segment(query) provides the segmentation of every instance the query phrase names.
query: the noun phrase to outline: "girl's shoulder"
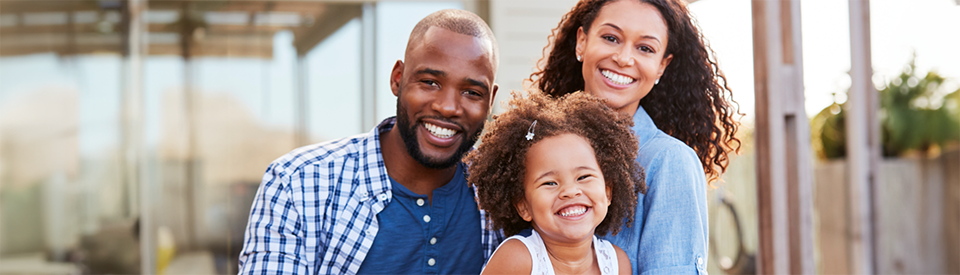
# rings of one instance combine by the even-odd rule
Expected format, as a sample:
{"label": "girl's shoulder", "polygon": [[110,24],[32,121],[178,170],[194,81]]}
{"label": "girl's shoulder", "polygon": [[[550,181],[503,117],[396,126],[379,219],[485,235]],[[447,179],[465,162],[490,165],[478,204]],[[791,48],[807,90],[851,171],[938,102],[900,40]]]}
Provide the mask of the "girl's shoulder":
{"label": "girl's shoulder", "polygon": [[532,270],[532,257],[526,245],[519,239],[514,236],[502,243],[497,249],[488,261],[481,274],[529,274]]}
{"label": "girl's shoulder", "polygon": [[618,274],[632,274],[632,266],[630,262],[629,257],[624,250],[614,244],[613,246],[616,251],[617,258],[618,262]]}

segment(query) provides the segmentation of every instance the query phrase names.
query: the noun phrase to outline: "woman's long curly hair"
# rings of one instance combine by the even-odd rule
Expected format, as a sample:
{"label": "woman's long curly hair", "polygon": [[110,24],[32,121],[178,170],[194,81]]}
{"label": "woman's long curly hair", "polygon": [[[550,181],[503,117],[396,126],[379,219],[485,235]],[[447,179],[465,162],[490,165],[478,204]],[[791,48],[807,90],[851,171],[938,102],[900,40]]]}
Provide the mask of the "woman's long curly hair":
{"label": "woman's long curly hair", "polygon": [[[479,207],[486,210],[494,229],[503,229],[506,235],[514,235],[531,226],[530,222],[524,221],[514,206],[525,197],[524,184],[526,154],[531,146],[543,139],[567,133],[575,134],[584,138],[590,143],[606,184],[613,191],[606,218],[596,227],[595,234],[618,233],[624,223],[632,224],[639,192],[645,192],[646,188],[642,169],[635,161],[638,148],[637,141],[630,127],[633,123],[632,118],[620,114],[606,106],[603,100],[585,93],[573,93],[557,99],[538,93],[532,93],[526,99],[515,93],[510,103],[512,109],[495,117],[494,121],[488,123],[480,145],[464,158],[469,165],[468,181],[477,187]],[[531,141],[525,138],[533,121],[537,121]]]}
{"label": "woman's long curly hair", "polygon": [[[687,144],[696,152],[710,183],[717,181],[729,164],[728,152],[739,151],[741,143],[735,136],[739,122],[733,117],[739,114],[738,107],[726,82],[726,78],[719,68],[713,52],[700,33],[699,28],[684,4],[679,0],[628,0],[647,3],[657,8],[668,26],[668,44],[664,56],[673,55],[673,60],[666,68],[659,82],[640,102],[659,129]],[[575,59],[578,28],[582,26],[586,34],[604,5],[619,0],[582,0],[562,18],[558,26],[549,37],[550,44],[544,48],[545,56],[539,61],[543,66],[528,79],[544,93],[554,96],[559,96],[583,90],[585,86],[582,70],[582,64]]]}

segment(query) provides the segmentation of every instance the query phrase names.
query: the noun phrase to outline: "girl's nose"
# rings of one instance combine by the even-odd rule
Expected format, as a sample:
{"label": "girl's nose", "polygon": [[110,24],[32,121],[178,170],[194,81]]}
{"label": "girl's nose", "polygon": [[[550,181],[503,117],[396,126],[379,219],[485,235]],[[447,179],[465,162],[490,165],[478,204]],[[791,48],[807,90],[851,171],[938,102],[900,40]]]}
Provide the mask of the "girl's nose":
{"label": "girl's nose", "polygon": [[577,186],[569,186],[565,187],[561,190],[560,197],[563,198],[574,198],[579,196],[582,195],[582,190]]}

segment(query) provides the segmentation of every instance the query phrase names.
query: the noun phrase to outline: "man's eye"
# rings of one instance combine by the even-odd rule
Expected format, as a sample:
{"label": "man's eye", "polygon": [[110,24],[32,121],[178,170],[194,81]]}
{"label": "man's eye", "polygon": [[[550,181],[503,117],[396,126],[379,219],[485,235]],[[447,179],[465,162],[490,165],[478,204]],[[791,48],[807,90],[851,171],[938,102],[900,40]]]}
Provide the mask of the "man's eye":
{"label": "man's eye", "polygon": [[432,86],[438,86],[438,83],[436,81],[430,80],[422,80],[421,82],[427,85]]}

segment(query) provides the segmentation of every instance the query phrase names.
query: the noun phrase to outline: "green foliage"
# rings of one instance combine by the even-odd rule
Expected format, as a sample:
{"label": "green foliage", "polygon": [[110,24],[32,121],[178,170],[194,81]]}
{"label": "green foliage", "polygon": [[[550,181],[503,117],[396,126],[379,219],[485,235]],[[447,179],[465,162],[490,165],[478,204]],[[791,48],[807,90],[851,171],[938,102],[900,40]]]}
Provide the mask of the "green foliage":
{"label": "green foliage", "polygon": [[828,159],[841,158],[846,155],[845,135],[844,112],[842,106],[836,102],[821,110],[811,121],[811,126],[813,135],[812,140],[812,144],[817,156],[821,159]]}
{"label": "green foliage", "polygon": [[[921,78],[916,72],[915,62],[911,60],[899,77],[893,79],[879,91],[881,108],[880,112],[882,149],[884,157],[897,157],[909,152],[929,153],[932,149],[960,143],[960,89],[946,95],[939,87],[947,80],[933,71]],[[813,147],[821,159],[843,158],[846,154],[844,118],[844,111],[840,104],[834,103],[821,111],[811,121]]]}

